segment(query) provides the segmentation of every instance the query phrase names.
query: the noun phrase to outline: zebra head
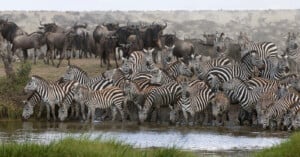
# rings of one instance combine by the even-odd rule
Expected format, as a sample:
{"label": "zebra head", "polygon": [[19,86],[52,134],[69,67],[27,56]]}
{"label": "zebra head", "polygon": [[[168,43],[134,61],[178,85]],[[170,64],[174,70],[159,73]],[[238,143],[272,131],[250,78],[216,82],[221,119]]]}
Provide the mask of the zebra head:
{"label": "zebra head", "polygon": [[256,51],[253,51],[249,52],[251,57],[251,61],[252,65],[256,66],[259,70],[260,70],[264,69],[265,65],[263,61],[259,56],[258,52]]}
{"label": "zebra head", "polygon": [[170,47],[166,45],[165,44],[165,48],[162,52],[161,59],[162,61],[167,63],[171,63],[173,56],[173,50],[175,47],[175,45],[173,45]]}
{"label": "zebra head", "polygon": [[160,69],[156,68],[156,69],[151,70],[151,76],[150,83],[153,84],[161,84],[162,80],[162,73],[163,73]]}
{"label": "zebra head", "polygon": [[125,74],[132,74],[132,69],[134,62],[133,60],[129,58],[124,58],[123,56],[122,61],[123,63],[121,67],[120,68],[121,71]]}
{"label": "zebra head", "polygon": [[292,120],[292,125],[295,130],[300,128],[300,112],[298,111]]}
{"label": "zebra head", "polygon": [[26,100],[24,101],[23,102],[24,106],[23,109],[22,118],[25,120],[29,119],[31,115],[33,115],[34,110],[33,112],[33,110],[34,106],[29,102],[31,101]]}
{"label": "zebra head", "polygon": [[154,48],[150,49],[147,49],[149,50],[143,49],[143,51],[145,55],[145,59],[147,68],[145,69],[150,69],[150,70],[154,68],[155,65],[153,59],[153,53],[155,49]]}
{"label": "zebra head", "polygon": [[65,105],[61,105],[59,108],[58,112],[58,116],[61,122],[62,121],[63,121],[67,118],[68,114],[68,109]]}
{"label": "zebra head", "polygon": [[263,129],[267,129],[270,125],[270,120],[271,114],[269,109],[264,113],[266,114],[262,114],[261,117],[260,122],[262,125]]}
{"label": "zebra head", "polygon": [[26,93],[31,92],[37,90],[38,87],[39,89],[40,80],[41,82],[40,77],[36,76],[32,76],[30,81],[28,82],[24,88],[24,89]]}
{"label": "zebra head", "polygon": [[210,88],[214,91],[218,91],[220,89],[221,83],[220,79],[215,75],[213,74],[209,74],[209,76],[208,76],[206,81]]}
{"label": "zebra head", "polygon": [[278,59],[279,59],[277,67],[279,72],[281,72],[288,73],[290,68],[290,67],[288,59],[288,55],[286,54],[282,54],[284,55],[277,55]]}
{"label": "zebra head", "polygon": [[143,123],[147,118],[148,116],[148,112],[149,110],[144,106],[146,105],[142,106],[139,104],[137,104],[138,109],[138,113],[139,123]]}
{"label": "zebra head", "polygon": [[224,92],[217,92],[214,97],[211,101],[212,107],[212,114],[215,118],[222,115],[222,114],[228,110],[230,104],[230,100],[229,99],[225,94]]}
{"label": "zebra head", "polygon": [[192,77],[193,76],[193,72],[191,70],[185,63],[181,61],[178,69],[179,71],[179,75],[183,75],[188,77]]}
{"label": "zebra head", "polygon": [[286,41],[286,48],[288,53],[290,50],[293,50],[298,48],[298,46],[296,42],[296,37],[295,33],[292,33],[292,36],[289,31],[288,36],[288,37]]}
{"label": "zebra head", "polygon": [[284,114],[283,119],[283,127],[288,129],[289,131],[292,127],[292,121],[294,120],[292,120],[294,116],[293,115],[291,112],[286,112],[288,113]]}
{"label": "zebra head", "polygon": [[63,74],[63,79],[66,80],[70,81],[71,80],[75,80],[76,78],[76,73],[80,73],[80,72],[79,68],[77,68],[74,66],[68,66],[68,67],[64,75]]}
{"label": "zebra head", "polygon": [[81,85],[77,82],[73,85],[73,89],[72,89],[74,92],[74,100],[76,100],[78,102],[83,102],[86,98],[89,93],[89,92],[88,88]]}

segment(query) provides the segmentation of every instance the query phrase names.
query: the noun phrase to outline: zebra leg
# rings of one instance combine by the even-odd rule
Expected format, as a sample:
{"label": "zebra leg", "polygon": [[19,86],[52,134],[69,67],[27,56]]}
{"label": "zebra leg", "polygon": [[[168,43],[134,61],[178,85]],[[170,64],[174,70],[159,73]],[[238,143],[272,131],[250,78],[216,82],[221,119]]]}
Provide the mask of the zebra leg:
{"label": "zebra leg", "polygon": [[95,109],[97,108],[93,107],[90,109],[91,119],[92,124],[93,123],[95,119]]}
{"label": "zebra leg", "polygon": [[116,118],[117,112],[117,110],[115,106],[114,105],[111,109],[112,113],[112,121],[114,122]]}
{"label": "zebra leg", "polygon": [[[85,105],[84,104],[80,104],[81,108],[81,112],[83,120],[87,120],[85,110]],[[88,114],[88,116],[89,116],[89,115]]]}
{"label": "zebra leg", "polygon": [[159,106],[156,110],[156,121],[159,125],[160,124],[162,123],[161,114],[161,110]]}
{"label": "zebra leg", "polygon": [[196,122],[196,119],[195,112],[190,112],[192,119],[191,123],[190,121],[189,124],[189,125],[193,126]]}
{"label": "zebra leg", "polygon": [[47,111],[47,119],[49,122],[50,118],[50,108],[49,104],[46,105]]}
{"label": "zebra leg", "polygon": [[77,104],[75,104],[74,108],[75,106],[75,118],[78,119],[79,117],[79,105]]}
{"label": "zebra leg", "polygon": [[41,103],[40,106],[38,114],[38,117],[36,118],[40,119],[42,114],[42,112],[44,108],[45,104]]}
{"label": "zebra leg", "polygon": [[51,106],[51,110],[54,121],[56,121],[55,108],[55,104],[52,104]]}
{"label": "zebra leg", "polygon": [[119,106],[117,106],[117,108],[121,116],[122,122],[125,122],[126,120],[126,119],[124,115],[123,109],[122,109],[121,105]]}
{"label": "zebra leg", "polygon": [[182,123],[182,125],[184,125],[188,123],[188,116],[187,112],[183,110],[182,112],[184,116],[184,120],[185,119]]}

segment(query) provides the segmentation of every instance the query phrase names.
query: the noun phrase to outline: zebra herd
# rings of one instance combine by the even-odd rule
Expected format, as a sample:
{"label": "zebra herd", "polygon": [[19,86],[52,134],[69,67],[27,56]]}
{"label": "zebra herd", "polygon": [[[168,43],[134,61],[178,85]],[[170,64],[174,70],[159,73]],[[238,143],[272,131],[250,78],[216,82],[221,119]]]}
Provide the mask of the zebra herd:
{"label": "zebra herd", "polygon": [[[202,113],[214,125],[221,125],[230,120],[228,115],[231,104],[239,104],[238,120],[241,126],[247,120],[249,125],[255,125],[273,129],[296,129],[300,127],[300,99],[299,95],[300,81],[296,74],[291,74],[289,61],[290,57],[298,62],[295,56],[299,55],[299,49],[296,44],[294,35],[289,34],[286,52],[281,54],[275,44],[271,42],[253,42],[242,36],[238,40],[241,47],[240,60],[230,58],[224,51],[218,52],[224,48],[216,48],[216,53],[220,53],[216,57],[208,59],[204,56],[191,54],[188,63],[184,62],[180,59],[176,60],[172,53],[175,46],[166,47],[158,52],[157,59],[153,59],[153,49],[145,49],[141,51],[135,51],[127,58],[122,58],[122,65],[118,68],[106,71],[92,78],[78,66],[70,65],[64,75],[56,82],[48,81],[39,76],[33,75],[25,87],[25,91],[32,94],[24,101],[23,118],[27,119],[33,114],[35,105],[40,104],[39,118],[44,105],[47,110],[47,119],[50,120],[50,111],[54,120],[56,120],[55,106],[59,106],[58,117],[61,122],[73,117],[94,121],[96,108],[104,109],[102,117],[110,116],[113,121],[117,119],[118,112],[123,122],[130,119],[132,114],[137,114],[139,124],[150,120],[155,110],[156,122],[162,122],[162,108],[169,108],[169,122],[174,123],[196,125],[199,121],[198,114]],[[223,41],[218,36],[216,41]],[[137,110],[129,110],[134,106]]]}

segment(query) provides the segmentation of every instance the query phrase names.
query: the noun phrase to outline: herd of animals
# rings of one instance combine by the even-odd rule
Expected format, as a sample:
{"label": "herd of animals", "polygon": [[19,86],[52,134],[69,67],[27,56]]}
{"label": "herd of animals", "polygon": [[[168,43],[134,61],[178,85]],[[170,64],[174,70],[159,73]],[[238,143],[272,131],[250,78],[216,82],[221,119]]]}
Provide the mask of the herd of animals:
{"label": "herd of animals", "polygon": [[[120,27],[118,23],[104,23],[99,25],[92,31],[87,31],[87,24],[80,25],[78,24],[66,29],[58,26],[54,23],[41,24],[40,31],[28,34],[15,24],[6,20],[0,20],[0,30],[3,38],[12,44],[12,53],[19,49],[23,50],[24,61],[28,58],[27,49],[35,48],[34,59],[36,55],[36,50],[45,44],[47,48],[45,62],[49,64],[49,59],[54,66],[53,60],[56,54],[60,55],[58,66],[66,55],[69,65],[64,75],[56,81],[47,80],[34,74],[24,89],[30,95],[24,102],[23,119],[28,119],[33,115],[35,107],[39,104],[40,109],[37,117],[41,117],[43,108],[47,108],[47,119],[57,120],[57,114],[60,121],[75,118],[94,122],[96,109],[101,109],[103,117],[108,117],[114,121],[120,117],[122,121],[132,120],[131,115],[136,114],[139,124],[150,120],[155,112],[156,122],[161,122],[162,113],[161,108],[167,108],[170,123],[177,123],[185,125],[195,125],[203,122],[198,117],[202,114],[207,118],[208,122],[214,125],[223,125],[236,119],[229,119],[229,109],[232,104],[239,104],[238,122],[242,126],[246,120],[248,125],[261,126],[266,129],[296,129],[300,127],[300,80],[298,74],[299,67],[293,73],[290,71],[291,65],[297,68],[300,61],[300,49],[297,43],[297,35],[289,32],[286,41],[286,47],[280,49],[272,42],[266,42],[250,41],[246,34],[241,32],[236,41],[226,37],[224,33],[204,34],[206,40],[188,39],[182,40],[177,38],[175,34],[163,34],[163,30],[167,27],[167,23],[161,24],[157,23],[147,24],[129,24]],[[70,58],[74,55],[75,50],[79,51],[79,56],[95,56],[100,58],[100,64],[107,64],[107,70],[95,77],[90,77],[86,72],[76,65],[70,65]],[[115,60],[116,68],[111,69],[110,60],[113,56]],[[118,55],[122,55],[122,63],[118,66]],[[209,49],[209,53],[204,56],[203,49]],[[54,110],[58,106],[58,113]]]}

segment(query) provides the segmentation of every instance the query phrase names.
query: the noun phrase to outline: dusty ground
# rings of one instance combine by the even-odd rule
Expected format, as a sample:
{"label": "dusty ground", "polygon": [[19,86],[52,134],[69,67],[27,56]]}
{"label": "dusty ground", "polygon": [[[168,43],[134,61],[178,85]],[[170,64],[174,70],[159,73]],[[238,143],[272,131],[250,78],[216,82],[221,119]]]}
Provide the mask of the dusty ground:
{"label": "dusty ground", "polygon": [[[67,62],[68,61],[64,60],[59,68],[57,68],[51,65],[46,65],[42,60],[38,60],[37,64],[36,65],[32,64],[31,76],[32,75],[38,75],[47,79],[48,80],[55,80],[62,76],[65,72],[67,68]],[[89,59],[71,59],[71,63],[80,67],[84,70],[90,75],[88,76],[96,76],[100,74],[106,70],[106,66],[100,69],[99,58],[91,58]],[[0,62],[0,77],[4,77],[6,75],[5,74],[2,62]],[[16,69],[19,67],[20,63],[14,63],[14,68]],[[55,60],[55,64],[56,63],[59,61]],[[32,61],[28,61],[30,62],[32,63]]]}

